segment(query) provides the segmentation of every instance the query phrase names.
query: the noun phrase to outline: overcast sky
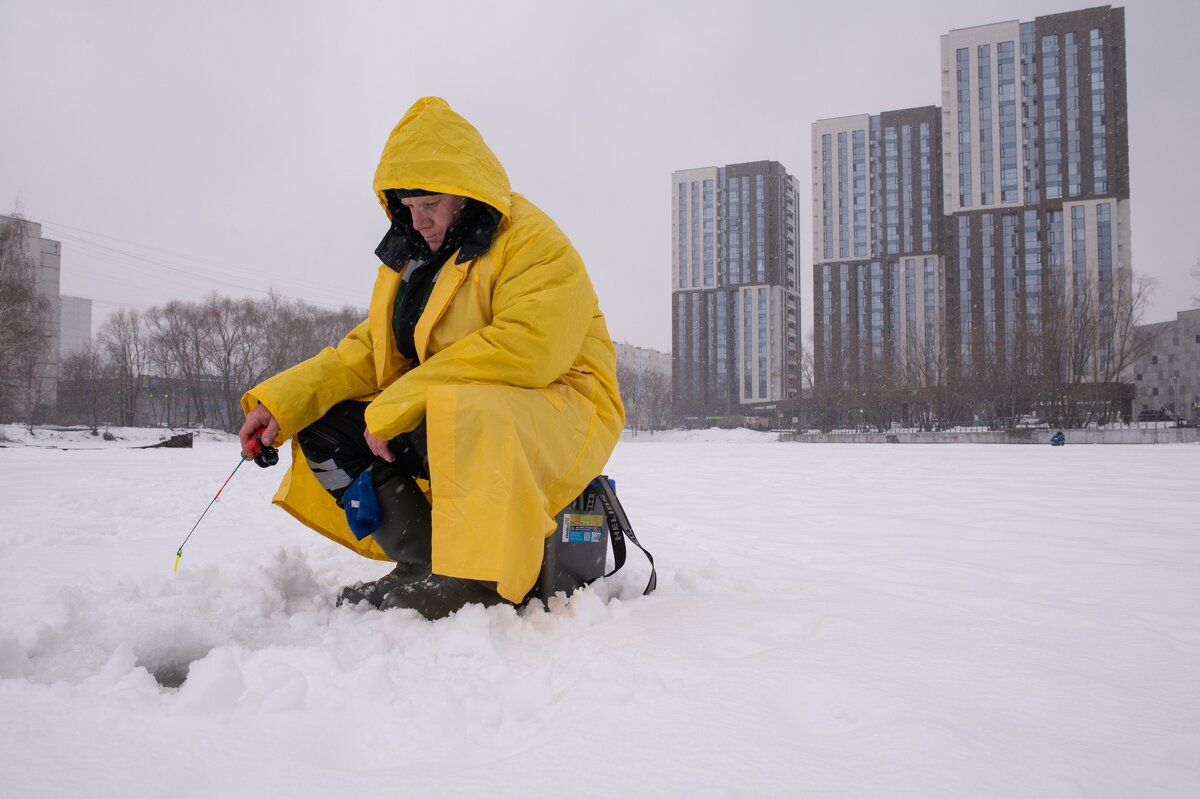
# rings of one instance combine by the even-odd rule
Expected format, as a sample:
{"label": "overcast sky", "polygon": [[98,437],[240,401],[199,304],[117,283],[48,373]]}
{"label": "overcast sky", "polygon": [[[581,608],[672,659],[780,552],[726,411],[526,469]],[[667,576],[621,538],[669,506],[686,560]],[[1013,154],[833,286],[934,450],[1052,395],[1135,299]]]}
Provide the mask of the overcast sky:
{"label": "overcast sky", "polygon": [[[259,297],[268,289],[317,304],[365,306],[378,263],[372,254],[387,225],[370,187],[385,136],[410,104],[422,95],[440,95],[477,126],[506,167],[515,189],[552,214],[588,262],[614,340],[670,349],[670,175],[677,169],[776,159],[802,182],[804,329],[811,328],[810,124],[817,119],[940,103],[939,38],[947,30],[1078,9],[1094,4],[1054,0],[979,4],[950,0],[829,2],[821,12],[797,2],[354,2],[229,2],[0,0],[0,212],[18,210],[63,242],[62,292],[94,299],[97,319],[119,306],[146,307],[214,292]],[[1200,255],[1200,64],[1200,4],[1190,0],[1133,0],[1126,4],[1134,270],[1160,281],[1146,321],[1172,319],[1200,289],[1188,272]]]}

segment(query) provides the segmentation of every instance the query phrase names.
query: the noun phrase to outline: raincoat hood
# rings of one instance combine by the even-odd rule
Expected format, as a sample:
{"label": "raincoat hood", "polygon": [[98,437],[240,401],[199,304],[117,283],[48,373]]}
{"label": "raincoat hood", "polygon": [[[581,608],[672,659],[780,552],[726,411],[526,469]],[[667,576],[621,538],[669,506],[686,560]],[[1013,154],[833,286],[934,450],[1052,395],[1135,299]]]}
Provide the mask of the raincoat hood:
{"label": "raincoat hood", "polygon": [[496,209],[505,219],[511,215],[512,201],[510,181],[501,163],[484,141],[479,131],[464,118],[452,110],[446,101],[437,97],[425,97],[414,103],[392,131],[384,148],[373,182],[374,191],[385,212],[391,215],[384,192],[389,189],[407,188],[474,198]]}

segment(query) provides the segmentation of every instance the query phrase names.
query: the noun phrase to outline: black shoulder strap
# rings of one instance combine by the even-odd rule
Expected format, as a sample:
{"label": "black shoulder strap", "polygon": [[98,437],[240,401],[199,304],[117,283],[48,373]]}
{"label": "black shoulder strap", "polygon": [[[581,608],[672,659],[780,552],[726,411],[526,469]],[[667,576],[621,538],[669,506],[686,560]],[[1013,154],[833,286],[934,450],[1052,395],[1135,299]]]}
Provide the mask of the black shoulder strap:
{"label": "black shoulder strap", "polygon": [[651,566],[651,573],[643,595],[647,595],[656,589],[656,573],[653,556],[638,541],[620,502],[607,476],[601,475],[591,482],[597,492],[606,514],[614,556],[614,569],[604,576],[609,577],[624,566],[626,558],[625,538],[627,538],[644,553]]}

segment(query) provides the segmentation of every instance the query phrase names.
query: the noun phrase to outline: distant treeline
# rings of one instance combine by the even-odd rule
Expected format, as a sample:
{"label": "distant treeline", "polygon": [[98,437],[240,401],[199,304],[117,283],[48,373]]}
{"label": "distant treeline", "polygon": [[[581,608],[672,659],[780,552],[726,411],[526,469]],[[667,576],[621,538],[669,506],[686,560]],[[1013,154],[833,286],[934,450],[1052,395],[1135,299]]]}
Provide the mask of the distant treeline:
{"label": "distant treeline", "polygon": [[234,430],[241,425],[240,396],[263,379],[334,345],[367,315],[365,310],[348,307],[333,311],[273,295],[261,300],[233,299],[213,294],[201,302],[176,301],[144,311],[122,310],[107,318],[89,348],[62,360],[55,409],[42,408],[45,421],[92,424],[195,426]]}

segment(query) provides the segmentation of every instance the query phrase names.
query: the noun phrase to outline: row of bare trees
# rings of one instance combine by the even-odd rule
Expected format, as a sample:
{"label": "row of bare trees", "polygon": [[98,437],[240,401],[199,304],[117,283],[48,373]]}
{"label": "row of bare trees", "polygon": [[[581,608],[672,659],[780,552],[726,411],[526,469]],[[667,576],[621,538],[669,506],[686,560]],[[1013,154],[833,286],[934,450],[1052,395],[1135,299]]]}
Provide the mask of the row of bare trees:
{"label": "row of bare trees", "polygon": [[673,426],[672,391],[671,376],[657,369],[638,363],[633,358],[625,359],[618,358],[617,375],[620,393],[626,414],[626,427],[635,432],[641,430],[661,430]]}
{"label": "row of bare trees", "polygon": [[1114,422],[1126,418],[1133,395],[1133,365],[1148,354],[1153,342],[1147,331],[1139,327],[1155,285],[1152,278],[1138,276],[1127,284],[1117,283],[1110,303],[1100,305],[1097,292],[1086,286],[1078,292],[1051,285],[1040,305],[1037,323],[1023,318],[1009,336],[975,327],[969,342],[948,342],[925,330],[907,339],[898,357],[894,348],[877,358],[863,341],[857,350],[827,353],[826,375],[815,375],[810,354],[806,352],[805,371],[810,422],[823,428],[848,427],[884,430],[895,424],[932,430],[967,424],[1009,427],[1028,414],[1062,427]]}
{"label": "row of bare trees", "polygon": [[334,312],[275,295],[260,300],[234,299],[214,294],[201,302],[176,301],[144,311],[120,310],[106,320],[89,349],[65,358],[61,365],[58,404],[61,420],[98,426],[104,422],[128,426],[149,423],[235,429],[241,424],[240,396],[258,381],[317,353],[323,347],[333,345],[366,315],[364,311],[348,307]]}

